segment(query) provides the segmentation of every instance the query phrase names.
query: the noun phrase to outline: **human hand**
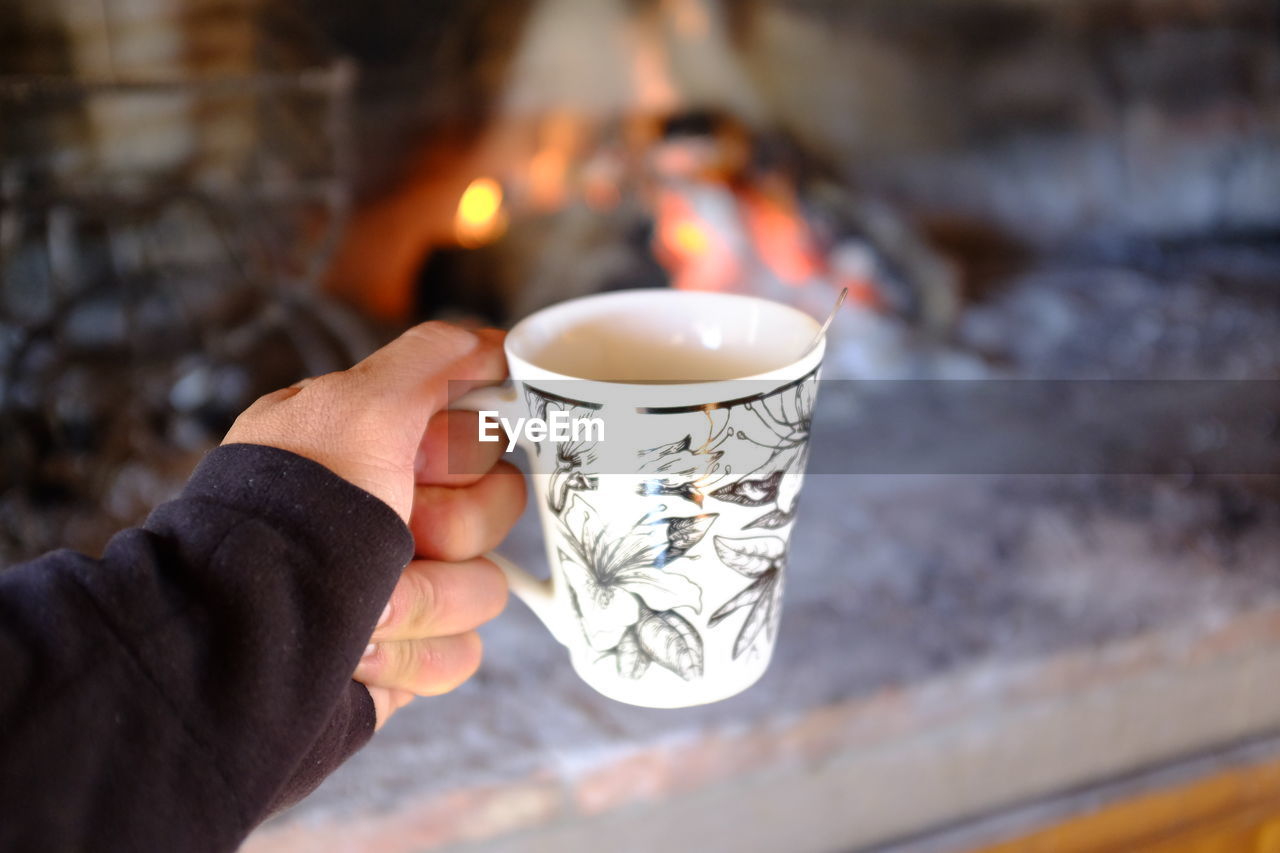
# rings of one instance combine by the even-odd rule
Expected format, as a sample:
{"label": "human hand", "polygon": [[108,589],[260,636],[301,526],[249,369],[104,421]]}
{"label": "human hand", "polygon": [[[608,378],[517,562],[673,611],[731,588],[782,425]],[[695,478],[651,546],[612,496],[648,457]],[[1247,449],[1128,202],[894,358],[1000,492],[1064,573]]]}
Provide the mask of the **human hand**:
{"label": "human hand", "polygon": [[[349,370],[322,376],[260,398],[237,419],[223,443],[251,443],[283,448],[318,462],[389,504],[410,525],[418,558],[404,570],[355,675],[373,697],[378,727],[415,696],[445,693],[470,677],[479,665],[482,647],[474,628],[501,612],[506,600],[506,581],[498,568],[479,556],[502,540],[524,508],[524,480],[515,467],[500,461],[502,443],[479,443],[476,413],[441,411],[451,399],[473,387],[499,382],[505,374],[500,331],[471,332],[437,322],[415,327]],[[466,472],[487,471],[484,475],[450,473],[450,468]]]}
{"label": "human hand", "polygon": [[497,545],[522,513],[525,500],[524,476],[509,463],[500,460],[502,444],[478,442],[478,416],[476,412],[446,411],[432,417],[415,468],[417,489],[411,521],[417,558],[404,570],[355,672],[355,679],[365,684],[374,700],[378,726],[416,696],[437,695],[452,690],[474,674],[480,663],[483,646],[475,628],[502,612],[507,598],[507,579],[493,563],[479,555]]}

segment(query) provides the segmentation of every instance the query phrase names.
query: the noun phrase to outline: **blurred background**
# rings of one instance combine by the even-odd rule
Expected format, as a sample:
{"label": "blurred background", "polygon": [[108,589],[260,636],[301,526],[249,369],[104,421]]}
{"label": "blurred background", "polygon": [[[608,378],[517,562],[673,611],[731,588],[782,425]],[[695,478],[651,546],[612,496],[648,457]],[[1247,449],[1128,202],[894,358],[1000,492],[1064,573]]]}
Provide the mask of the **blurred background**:
{"label": "blurred background", "polygon": [[[756,293],[824,315],[843,286],[852,294],[834,329],[826,379],[1214,380],[1247,397],[1280,379],[1280,5],[1258,0],[673,0],[0,0],[0,566],[64,545],[92,552],[172,493],[250,400],[299,378],[343,368],[418,319],[505,325],[558,300],[611,289],[671,287]],[[555,646],[517,605],[486,634],[490,657],[478,679],[449,697],[416,705],[315,795],[250,839],[251,850],[1280,850],[1280,572],[1280,467],[1206,473],[1187,460],[1200,448],[1224,444],[1233,424],[1210,417],[1173,426],[1161,476],[813,476],[807,487],[777,657],[767,678],[746,695],[708,708],[663,713],[616,706],[577,683]],[[861,433],[855,409],[819,406],[812,471],[838,471],[841,442]],[[542,559],[531,516],[512,535],[512,553]],[[1262,437],[1280,447],[1280,410]]]}

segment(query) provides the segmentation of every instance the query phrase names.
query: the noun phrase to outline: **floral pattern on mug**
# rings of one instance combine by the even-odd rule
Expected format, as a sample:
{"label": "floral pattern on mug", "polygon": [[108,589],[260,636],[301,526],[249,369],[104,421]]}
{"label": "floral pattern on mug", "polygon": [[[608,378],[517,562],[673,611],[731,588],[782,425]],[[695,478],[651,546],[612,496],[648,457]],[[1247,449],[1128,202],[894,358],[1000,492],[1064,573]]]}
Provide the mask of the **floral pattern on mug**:
{"label": "floral pattern on mug", "polygon": [[[548,506],[557,515],[562,514],[572,493],[594,491],[598,486],[598,478],[593,469],[598,460],[598,440],[585,438],[554,443],[556,466],[549,479],[547,495]],[[532,417],[544,420],[556,412],[564,412],[571,422],[580,422],[591,417],[598,409],[589,404],[569,400],[543,392],[534,387],[526,385],[523,392]],[[535,453],[541,455],[542,442],[535,445]]]}
{"label": "floral pattern on mug", "polygon": [[[737,623],[731,658],[736,660],[776,638],[786,554],[786,531],[794,517],[796,499],[806,460],[816,381],[813,375],[768,394],[696,413],[704,428],[697,439],[689,432],[638,452],[640,472],[655,475],[636,486],[638,496],[665,500],[634,520],[612,521],[584,497],[598,485],[596,446],[586,443],[557,450],[556,469],[549,479],[547,506],[559,519],[558,561],[578,623],[589,646],[614,663],[620,676],[639,680],[656,665],[688,681],[704,673],[704,640],[692,620],[703,612],[704,586],[694,578],[706,577],[694,561],[713,554],[712,566],[720,566],[749,580],[711,613],[705,628]],[[757,528],[777,531],[781,535],[714,536],[714,548],[692,554],[720,518],[716,503],[764,511],[732,526],[725,534]],[[555,406],[578,412],[587,411],[566,398],[538,394],[541,414]],[[744,474],[734,472],[724,460],[752,448],[756,457]]]}
{"label": "floral pattern on mug", "polygon": [[753,647],[757,639],[769,640],[775,637],[778,618],[782,576],[785,567],[786,541],[776,536],[758,536],[742,538],[715,537],[715,548],[722,562],[752,581],[747,586],[717,609],[710,617],[709,626],[713,627],[740,610],[747,609],[747,614],[734,643],[732,655],[735,660]]}
{"label": "floral pattern on mug", "polygon": [[800,475],[805,470],[816,390],[814,381],[805,381],[781,392],[742,405],[740,411],[755,421],[737,427],[736,438],[770,450],[770,455],[763,464],[739,479],[710,493],[711,497],[744,506],[766,506],[772,504],[774,508],[750,522],[744,528],[778,529],[792,522],[801,481]]}
{"label": "floral pattern on mug", "polygon": [[[572,593],[580,624],[588,644],[597,651],[612,651],[619,646],[626,631],[640,623],[646,614],[683,608],[700,614],[702,606],[702,588],[685,575],[668,569],[669,560],[659,561],[672,547],[669,537],[671,524],[685,519],[644,517],[622,530],[612,529],[580,495],[574,495],[561,518],[561,541],[564,546],[558,552],[560,569]],[[712,516],[689,527],[700,540],[716,517]],[[666,523],[666,536],[657,526]]]}

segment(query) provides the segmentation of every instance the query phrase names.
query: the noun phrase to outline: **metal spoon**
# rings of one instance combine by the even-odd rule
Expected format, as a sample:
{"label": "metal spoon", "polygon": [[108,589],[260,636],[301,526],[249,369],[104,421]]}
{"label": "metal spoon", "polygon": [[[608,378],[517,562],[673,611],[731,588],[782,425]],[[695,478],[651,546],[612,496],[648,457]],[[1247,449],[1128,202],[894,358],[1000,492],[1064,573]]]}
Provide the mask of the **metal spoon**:
{"label": "metal spoon", "polygon": [[838,311],[844,302],[848,292],[848,288],[846,287],[841,290],[838,296],[835,304],[826,320],[817,333],[812,341],[800,355],[797,360],[802,359],[810,353],[819,343],[822,340],[833,321]]}

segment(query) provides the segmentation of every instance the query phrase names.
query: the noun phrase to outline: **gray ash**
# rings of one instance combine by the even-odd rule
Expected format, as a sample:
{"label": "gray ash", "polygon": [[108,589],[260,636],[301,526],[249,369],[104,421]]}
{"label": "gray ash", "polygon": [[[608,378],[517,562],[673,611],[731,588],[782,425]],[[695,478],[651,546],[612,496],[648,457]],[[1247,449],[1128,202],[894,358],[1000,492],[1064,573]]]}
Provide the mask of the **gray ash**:
{"label": "gray ash", "polygon": [[1042,258],[1012,278],[986,303],[969,309],[959,325],[960,341],[1010,366],[1019,375],[1037,378],[1111,378],[1264,379],[1280,377],[1280,292],[1273,286],[1280,277],[1280,243],[1220,243],[1119,258],[1100,256]]}

